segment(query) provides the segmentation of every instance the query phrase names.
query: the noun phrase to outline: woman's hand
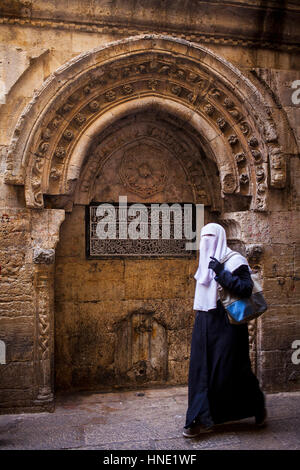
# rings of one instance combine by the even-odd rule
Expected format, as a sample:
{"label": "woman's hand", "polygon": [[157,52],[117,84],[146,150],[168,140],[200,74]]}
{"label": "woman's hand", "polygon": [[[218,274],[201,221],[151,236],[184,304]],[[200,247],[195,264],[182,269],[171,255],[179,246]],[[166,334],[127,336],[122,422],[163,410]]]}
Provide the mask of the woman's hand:
{"label": "woman's hand", "polygon": [[223,269],[223,264],[222,264],[215,258],[211,256],[209,257],[213,260],[209,262],[208,268],[213,270],[216,274],[219,274]]}

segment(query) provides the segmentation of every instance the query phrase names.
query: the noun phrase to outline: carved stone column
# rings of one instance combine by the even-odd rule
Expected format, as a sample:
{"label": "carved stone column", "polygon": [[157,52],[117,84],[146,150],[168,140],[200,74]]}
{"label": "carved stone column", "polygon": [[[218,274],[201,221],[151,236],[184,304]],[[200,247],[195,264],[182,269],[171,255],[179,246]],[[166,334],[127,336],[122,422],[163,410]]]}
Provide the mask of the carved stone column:
{"label": "carved stone column", "polygon": [[[41,257],[34,255],[33,261],[35,264],[35,279],[34,283],[36,292],[36,376],[38,388],[38,392],[35,404],[48,404],[52,403],[54,398],[53,394],[54,380],[53,382],[54,358],[54,291],[53,287],[54,283],[54,250],[50,250],[53,252],[52,257]],[[43,253],[42,249],[39,253]]]}
{"label": "carved stone column", "polygon": [[60,226],[65,216],[64,210],[45,210],[43,211],[37,211],[32,213],[32,229],[33,251],[32,261],[34,268],[34,284],[36,304],[35,353],[36,398],[34,401],[35,405],[40,406],[45,410],[49,411],[53,411],[54,407],[54,275],[55,247],[59,238],[59,232]]}

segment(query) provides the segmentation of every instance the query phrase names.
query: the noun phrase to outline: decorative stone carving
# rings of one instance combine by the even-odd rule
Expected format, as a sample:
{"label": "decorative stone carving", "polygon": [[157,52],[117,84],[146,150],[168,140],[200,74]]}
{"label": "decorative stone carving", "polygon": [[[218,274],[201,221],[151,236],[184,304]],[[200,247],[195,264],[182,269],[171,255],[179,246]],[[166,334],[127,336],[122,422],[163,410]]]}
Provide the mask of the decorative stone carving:
{"label": "decorative stone carving", "polygon": [[244,153],[242,152],[239,153],[235,155],[235,159],[238,165],[242,164],[246,162],[246,157]]}
{"label": "decorative stone carving", "polygon": [[233,146],[234,145],[238,143],[238,139],[236,135],[230,135],[228,139],[229,144]]}
{"label": "decorative stone carving", "polygon": [[224,193],[228,193],[229,194],[234,192],[236,188],[236,181],[233,174],[229,173],[225,175],[222,182],[222,189]]}
{"label": "decorative stone carving", "polygon": [[47,142],[42,142],[39,146],[39,152],[43,153],[41,154],[46,154],[49,148],[49,143]]}
{"label": "decorative stone carving", "polygon": [[91,112],[96,112],[99,108],[100,106],[98,101],[94,100],[92,100],[89,104],[89,108]]}
{"label": "decorative stone carving", "polygon": [[257,181],[261,181],[263,180],[265,176],[264,169],[260,167],[257,167],[256,170],[256,177]]}
{"label": "decorative stone carving", "polygon": [[227,124],[227,122],[222,118],[218,118],[217,121],[217,123],[219,127],[222,131],[226,128]]}
{"label": "decorative stone carving", "polygon": [[221,96],[221,91],[219,89],[215,88],[212,88],[214,89],[210,90],[209,94],[215,98],[215,99],[219,99]]}
{"label": "decorative stone carving", "polygon": [[232,109],[234,110],[229,110],[230,115],[234,118],[235,121],[239,121],[239,120],[241,116],[240,112],[236,109]]}
{"label": "decorative stone carving", "polygon": [[125,152],[121,164],[119,175],[123,183],[129,190],[139,194],[144,197],[149,197],[162,190],[164,186],[167,176],[167,169],[163,160],[157,149],[144,144],[138,144]]}
{"label": "decorative stone carving", "polygon": [[255,263],[259,261],[260,260],[263,253],[263,245],[257,244],[247,244],[246,249],[246,255],[249,260],[250,261]]}
{"label": "decorative stone carving", "polygon": [[255,351],[256,333],[256,320],[253,320],[248,323],[249,342],[250,349]]}
{"label": "decorative stone carving", "polygon": [[126,84],[128,85],[124,85],[122,88],[122,92],[126,95],[131,94],[133,91],[133,86],[130,84]]}
{"label": "decorative stone carving", "polygon": [[62,124],[63,120],[61,117],[61,116],[56,115],[58,116],[55,116],[51,122],[51,126],[54,130],[56,129]]}
{"label": "decorative stone carving", "polygon": [[182,88],[180,86],[176,85],[172,85],[171,88],[171,92],[175,95],[179,96],[182,90]]}
{"label": "decorative stone carving", "polygon": [[[45,210],[37,213],[33,212],[31,219],[31,235],[33,246],[34,282],[33,284],[36,301],[36,322],[35,345],[35,355],[34,360],[36,383],[36,395],[35,404],[39,405],[42,404],[48,406],[49,411],[53,410],[53,374],[54,336],[54,269],[55,247],[58,240],[59,230],[61,224],[65,216],[64,210]],[[45,247],[39,246],[42,238]]]}
{"label": "decorative stone carving", "polygon": [[54,168],[52,168],[50,174],[50,179],[53,180],[58,180],[60,178],[61,174],[61,173],[58,169]]}
{"label": "decorative stone carving", "polygon": [[212,116],[215,110],[215,109],[212,105],[208,103],[208,105],[207,103],[204,107],[204,110],[207,115]]}
{"label": "decorative stone carving", "polygon": [[257,147],[258,145],[258,141],[256,137],[251,137],[249,140],[249,146],[252,147]]}
{"label": "decorative stone carving", "polygon": [[55,250],[53,249],[49,249],[36,248],[34,251],[33,258],[33,262],[36,264],[53,264],[54,262],[55,254]]}
{"label": "decorative stone carving", "polygon": [[71,130],[67,129],[63,134],[63,136],[66,141],[69,141],[73,140],[74,136],[73,132]]}
{"label": "decorative stone carving", "polygon": [[[156,153],[163,158],[169,151],[173,159],[172,168],[181,168],[183,164],[190,185],[194,195],[193,201],[206,204],[218,209],[221,203],[220,199],[221,194],[214,190],[217,186],[216,170],[213,163],[209,160],[202,161],[197,147],[186,130],[184,134],[180,134],[174,124],[174,117],[171,118],[172,125],[163,121],[158,121],[155,115],[146,117],[141,114],[138,118],[134,115],[129,119],[123,122],[122,127],[113,125],[101,134],[92,146],[89,152],[89,158],[86,165],[83,169],[80,185],[76,191],[75,200],[81,204],[88,204],[93,196],[92,188],[94,188],[96,175],[107,171],[110,159],[118,161],[119,149],[123,155],[128,146],[132,146],[131,142],[138,138],[140,142],[149,143],[151,148],[155,141]],[[173,179],[168,179],[168,185],[172,184]],[[169,168],[170,160],[168,160],[167,168]],[[95,200],[103,200],[101,196]],[[211,181],[216,181],[212,186]],[[178,122],[179,128],[182,123]]]}
{"label": "decorative stone carving", "polygon": [[63,108],[60,108],[60,112],[63,114],[69,113],[72,109],[73,109],[74,105],[73,103],[68,102],[61,107]]}
{"label": "decorative stone carving", "polygon": [[271,176],[270,182],[271,186],[275,188],[282,188],[285,186],[286,176],[286,163],[284,155],[283,156],[280,147],[276,147],[271,149],[270,154],[270,178]]}
{"label": "decorative stone carving", "polygon": [[233,101],[231,100],[227,97],[226,97],[224,101],[224,106],[228,109],[232,109],[234,105]]}
{"label": "decorative stone carving", "polygon": [[261,152],[257,150],[251,150],[251,153],[256,163],[257,163],[261,162],[262,158]]}
{"label": "decorative stone carving", "polygon": [[248,123],[247,122],[243,122],[239,125],[241,130],[244,135],[248,135],[251,131],[251,129]]}
{"label": "decorative stone carving", "polygon": [[[47,160],[57,156],[57,149],[53,148],[51,135],[36,144],[36,135],[31,134],[29,139],[22,135],[21,129],[31,127],[25,122],[29,114],[31,120],[36,108],[35,129],[39,132],[42,127],[56,130],[55,138],[58,143],[57,134],[68,140],[73,132],[72,140],[76,142],[84,133],[95,113],[101,113],[100,102],[110,103],[124,99],[124,90],[128,90],[128,99],[137,99],[142,92],[152,90],[172,100],[172,95],[187,107],[191,107],[197,113],[205,112],[212,127],[215,125],[207,111],[194,105],[199,101],[196,90],[186,88],[189,83],[197,84],[198,93],[207,93],[220,107],[223,103],[226,120],[219,116],[217,123],[225,134],[230,127],[236,130],[236,141],[229,135],[229,141],[233,145],[239,145],[245,151],[246,142],[244,136],[248,136],[253,128],[264,142],[270,156],[276,144],[277,135],[271,113],[267,114],[263,98],[256,89],[256,111],[254,116],[253,108],[246,98],[254,93],[244,76],[231,65],[226,75],[227,65],[213,53],[198,45],[193,51],[193,60],[175,51],[180,49],[180,41],[161,36],[159,44],[165,44],[166,55],[162,49],[154,50],[158,47],[149,36],[142,38],[132,38],[107,48],[100,48],[84,55],[85,59],[90,56],[92,65],[85,73],[81,56],[70,61],[73,75],[72,92],[68,92],[68,86],[62,87],[57,96],[53,82],[54,77],[50,77],[41,90],[35,94],[34,99],[18,122],[7,157],[7,169],[4,180],[13,184],[22,179],[20,175],[23,170],[20,165],[14,169],[13,160],[23,162],[23,167],[33,169],[22,176],[26,179],[26,201],[29,206],[43,207],[43,193],[47,191],[51,165],[46,164],[41,157],[51,150],[52,155],[47,156]],[[281,169],[270,166],[271,175],[270,182],[271,186],[279,188],[285,186],[286,170],[282,159]],[[68,181],[56,179],[56,187],[62,195],[68,191]],[[107,61],[109,57],[115,58],[115,47],[120,47],[114,64],[109,68],[101,67],[101,61]],[[143,41],[143,48],[135,55],[131,55],[131,43]],[[55,80],[64,80],[64,75],[69,65],[67,64],[55,74]],[[227,90],[234,90],[232,79],[235,76],[239,84],[239,95]],[[178,83],[169,85],[166,81],[172,73]],[[207,55],[214,66],[208,69],[203,58]],[[74,119],[77,114],[82,114],[87,118],[84,122]],[[40,185],[31,186],[32,178],[40,178]],[[98,92],[97,99],[90,100],[91,90]],[[259,154],[251,152],[255,160],[260,161]],[[72,130],[68,127],[73,120],[76,124]],[[70,157],[64,159],[66,165],[70,165]],[[65,167],[60,175],[67,175],[68,171]],[[255,192],[256,185],[255,180],[250,187]],[[241,134],[235,124],[238,120]],[[278,166],[278,159],[274,157],[275,165]],[[232,154],[232,166],[236,164]],[[128,76],[132,82],[126,82]],[[247,115],[247,123],[243,119]],[[46,146],[47,141],[51,147]]]}
{"label": "decorative stone carving", "polygon": [[249,183],[249,177],[248,175],[243,173],[243,174],[240,175],[240,182],[241,184],[245,184]]}
{"label": "decorative stone carving", "polygon": [[105,99],[110,102],[115,100],[116,99],[116,95],[115,91],[111,90],[110,90],[105,93]]}
{"label": "decorative stone carving", "polygon": [[55,152],[55,156],[61,160],[65,157],[66,153],[66,149],[64,147],[60,146],[56,148]]}
{"label": "decorative stone carving", "polygon": [[42,135],[42,139],[45,140],[49,140],[51,138],[52,134],[51,130],[48,128],[47,128],[43,130]]}
{"label": "decorative stone carving", "polygon": [[148,81],[148,88],[154,91],[155,90],[157,89],[158,85],[158,81],[154,79],[152,79]]}
{"label": "decorative stone carving", "polygon": [[38,351],[38,365],[37,372],[39,388],[37,397],[35,401],[36,404],[54,401],[53,400],[53,386],[51,376],[51,364],[53,352],[53,295],[52,290],[49,284],[53,283],[53,271],[43,270],[38,269],[36,272],[36,284],[37,306],[38,329],[37,333]]}
{"label": "decorative stone carving", "polygon": [[79,113],[74,117],[74,121],[75,121],[77,125],[81,126],[82,125],[86,122],[86,118],[83,114]]}
{"label": "decorative stone carving", "polygon": [[257,190],[260,195],[265,193],[267,189],[267,187],[265,183],[262,183],[258,184]]}

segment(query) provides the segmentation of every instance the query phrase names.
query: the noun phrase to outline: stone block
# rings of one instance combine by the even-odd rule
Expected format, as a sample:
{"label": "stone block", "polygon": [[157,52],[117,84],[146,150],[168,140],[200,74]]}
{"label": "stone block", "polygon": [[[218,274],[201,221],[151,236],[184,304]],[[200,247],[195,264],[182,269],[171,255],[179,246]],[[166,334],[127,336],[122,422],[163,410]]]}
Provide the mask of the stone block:
{"label": "stone block", "polygon": [[35,314],[35,304],[31,301],[25,300],[19,299],[21,300],[15,300],[3,302],[0,302],[0,320],[2,316],[10,318],[15,317],[33,317]]}
{"label": "stone block", "polygon": [[260,374],[260,382],[263,390],[270,393],[282,391],[291,391],[299,389],[300,381],[300,376],[299,365],[294,365],[291,360],[293,350],[283,351],[278,351],[274,350],[272,351],[262,351],[259,355],[258,359]]}
{"label": "stone block", "polygon": [[288,303],[297,304],[300,300],[300,281],[291,277],[279,277],[275,278],[264,278],[263,283],[264,294],[268,305],[284,305]]}
{"label": "stone block", "polygon": [[[134,262],[126,263],[125,274],[126,298],[138,298],[142,299],[151,298],[190,298],[194,297],[195,281],[191,274],[191,270],[187,260],[154,260],[146,260],[138,263],[136,267]],[[151,276],[148,275],[151,271]]]}
{"label": "stone block", "polygon": [[264,277],[283,277],[292,276],[294,272],[294,251],[295,247],[293,245],[283,244],[273,244],[269,246],[264,244],[263,261],[263,273]]}
{"label": "stone block", "polygon": [[34,370],[34,366],[32,362],[11,362],[4,365],[0,365],[1,370],[2,368],[1,381],[1,388],[4,389],[19,390],[17,389],[23,390],[30,389],[33,385]]}
{"label": "stone block", "polygon": [[187,384],[188,380],[188,376],[189,362],[188,360],[184,360],[180,361],[170,360],[168,364],[168,379],[167,379],[169,384]]}
{"label": "stone block", "polygon": [[28,407],[32,406],[32,401],[34,397],[34,392],[32,388],[26,389],[15,389],[18,387],[14,387],[11,389],[0,389],[0,412],[5,413],[6,409],[11,409],[12,407],[16,413],[19,408],[24,407]]}
{"label": "stone block", "polygon": [[295,261],[294,270],[295,268],[294,275],[297,279],[298,278],[300,277],[300,246],[297,244],[295,247]]}
{"label": "stone block", "polygon": [[33,361],[34,336],[34,318],[18,317],[1,317],[0,319],[0,339],[5,342],[6,350],[6,363],[16,362]]}
{"label": "stone block", "polygon": [[270,224],[272,234],[271,237],[271,243],[299,243],[300,239],[299,227],[300,223],[300,212],[292,212],[282,211],[278,212],[274,211],[270,216],[269,222]]}
{"label": "stone block", "polygon": [[169,362],[174,361],[182,362],[189,360],[190,355],[191,333],[191,327],[186,329],[173,331],[168,330],[168,358]]}
{"label": "stone block", "polygon": [[271,350],[285,351],[290,350],[292,344],[295,339],[300,339],[300,325],[299,321],[300,309],[300,304],[294,306],[290,305],[283,305],[275,307],[271,307],[260,317],[259,338],[259,349],[263,351],[273,351]]}

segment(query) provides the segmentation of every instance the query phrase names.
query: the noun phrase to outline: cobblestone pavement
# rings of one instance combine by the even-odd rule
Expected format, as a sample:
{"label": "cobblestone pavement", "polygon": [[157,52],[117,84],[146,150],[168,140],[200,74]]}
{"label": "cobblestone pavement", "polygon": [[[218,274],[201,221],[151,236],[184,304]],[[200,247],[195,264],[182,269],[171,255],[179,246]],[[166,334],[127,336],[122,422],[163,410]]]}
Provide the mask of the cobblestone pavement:
{"label": "cobblestone pavement", "polygon": [[148,450],[200,450],[205,449],[228,450],[264,449],[268,450],[291,449],[300,449],[300,392],[267,395],[268,423],[266,427],[259,429],[254,424],[254,418],[218,425],[213,433],[202,435],[196,438],[188,439],[182,437],[182,432],[187,404],[187,387],[178,387],[109,393],[79,393],[71,395],[61,395],[56,398],[56,408],[54,413],[46,413],[7,415],[0,415],[0,449],[59,449]]}

